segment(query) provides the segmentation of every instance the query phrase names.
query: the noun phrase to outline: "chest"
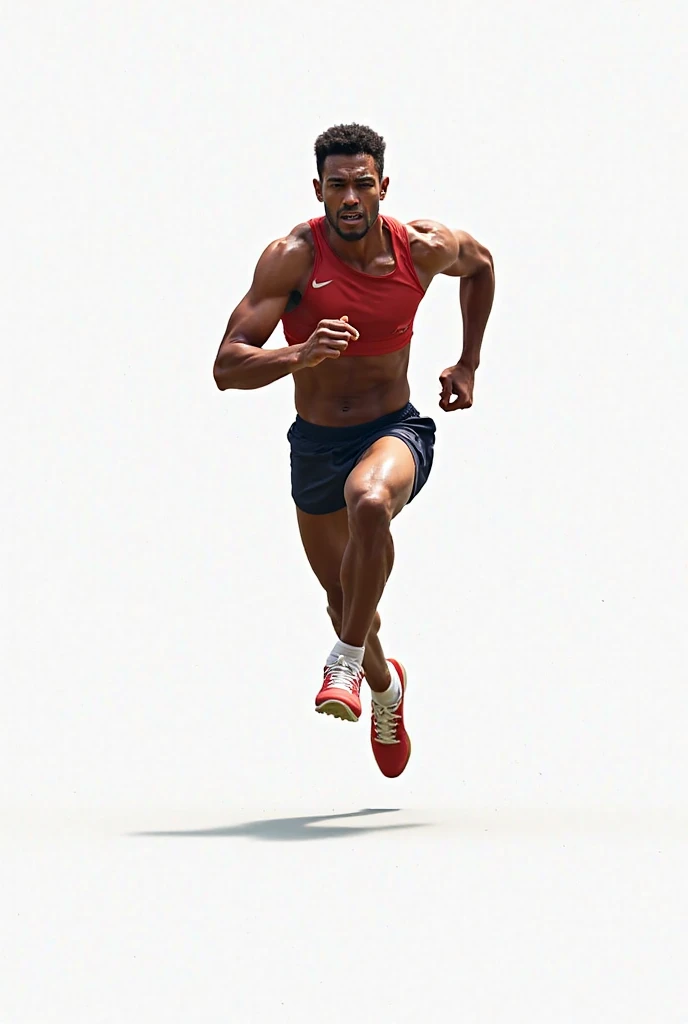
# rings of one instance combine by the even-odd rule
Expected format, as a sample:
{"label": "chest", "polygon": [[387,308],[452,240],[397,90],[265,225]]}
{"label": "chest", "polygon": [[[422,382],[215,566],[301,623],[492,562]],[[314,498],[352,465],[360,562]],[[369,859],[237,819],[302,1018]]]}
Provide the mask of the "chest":
{"label": "chest", "polygon": [[323,273],[320,269],[291,294],[287,312],[294,311],[301,322],[307,321],[315,326],[321,319],[337,319],[345,315],[362,335],[386,333],[390,328],[395,329],[412,320],[422,295],[419,291],[396,273],[380,276],[347,273],[343,274],[330,267]]}

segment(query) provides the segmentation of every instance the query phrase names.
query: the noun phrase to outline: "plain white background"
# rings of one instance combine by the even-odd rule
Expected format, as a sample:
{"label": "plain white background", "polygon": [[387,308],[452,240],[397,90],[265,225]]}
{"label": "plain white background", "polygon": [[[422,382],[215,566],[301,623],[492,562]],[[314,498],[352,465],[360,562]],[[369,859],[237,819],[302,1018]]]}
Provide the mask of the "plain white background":
{"label": "plain white background", "polygon": [[[686,913],[686,633],[685,188],[686,20],[679,4],[630,2],[349,5],[82,3],[5,5],[2,53],[3,709],[0,737],[4,927],[0,980],[1,1024],[167,1021],[348,1021],[584,1022],[688,1021],[688,994],[677,953]],[[356,119],[385,135],[391,188],[383,210],[401,219],[429,216],[470,231],[493,251],[498,287],[470,413],[438,410],[438,374],[460,354],[459,282],[436,280],[418,312],[411,364],[412,401],[439,425],[435,467],[425,491],[394,524],[397,562],[381,607],[384,644],[409,670],[408,724],[415,752],[404,777],[391,783],[376,772],[366,726],[322,720],[311,708],[333,637],[321,593],[300,548],[290,494],[286,432],[294,414],[290,380],[250,393],[217,392],[211,368],[226,322],[266,244],[319,210],[312,191],[314,137],[329,125]]]}

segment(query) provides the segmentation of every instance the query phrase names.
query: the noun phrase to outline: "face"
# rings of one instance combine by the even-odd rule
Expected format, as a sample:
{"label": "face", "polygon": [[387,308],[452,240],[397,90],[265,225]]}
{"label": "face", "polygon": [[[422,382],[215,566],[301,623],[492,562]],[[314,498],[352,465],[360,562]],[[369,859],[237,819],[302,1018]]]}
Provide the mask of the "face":
{"label": "face", "polygon": [[324,203],[326,218],[338,235],[345,241],[359,241],[366,235],[378,217],[380,201],[384,200],[389,182],[389,178],[379,179],[373,157],[364,153],[356,156],[334,155],[326,157],[322,173],[322,181],[313,180],[317,199]]}

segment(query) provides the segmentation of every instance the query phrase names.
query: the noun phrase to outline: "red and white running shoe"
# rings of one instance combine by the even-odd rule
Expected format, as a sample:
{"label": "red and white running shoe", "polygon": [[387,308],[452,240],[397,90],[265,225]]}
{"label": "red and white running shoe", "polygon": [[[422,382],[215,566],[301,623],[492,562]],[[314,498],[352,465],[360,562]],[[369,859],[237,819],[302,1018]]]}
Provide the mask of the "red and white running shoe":
{"label": "red and white running shoe", "polygon": [[407,686],[407,676],[404,667],[395,659],[388,659],[397,672],[402,684],[402,697],[396,705],[385,707],[372,700],[371,743],[375,759],[381,771],[386,777],[393,778],[400,776],[408,763],[411,753],[411,742],[404,725],[403,712],[404,699]]}
{"label": "red and white running shoe", "polygon": [[327,714],[343,720],[355,722],[359,720],[362,710],[360,696],[361,684],[364,678],[362,666],[340,655],[336,662],[324,670],[324,682],[316,698],[315,707],[317,712]]}

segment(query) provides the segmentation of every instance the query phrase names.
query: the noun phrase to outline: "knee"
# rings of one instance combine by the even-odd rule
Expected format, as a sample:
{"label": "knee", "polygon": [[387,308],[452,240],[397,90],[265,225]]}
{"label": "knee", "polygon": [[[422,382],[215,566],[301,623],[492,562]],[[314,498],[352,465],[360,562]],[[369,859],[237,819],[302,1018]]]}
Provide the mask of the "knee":
{"label": "knee", "polygon": [[372,489],[352,494],[347,503],[350,527],[352,531],[362,538],[375,537],[387,532],[392,518],[391,498],[385,489]]}

